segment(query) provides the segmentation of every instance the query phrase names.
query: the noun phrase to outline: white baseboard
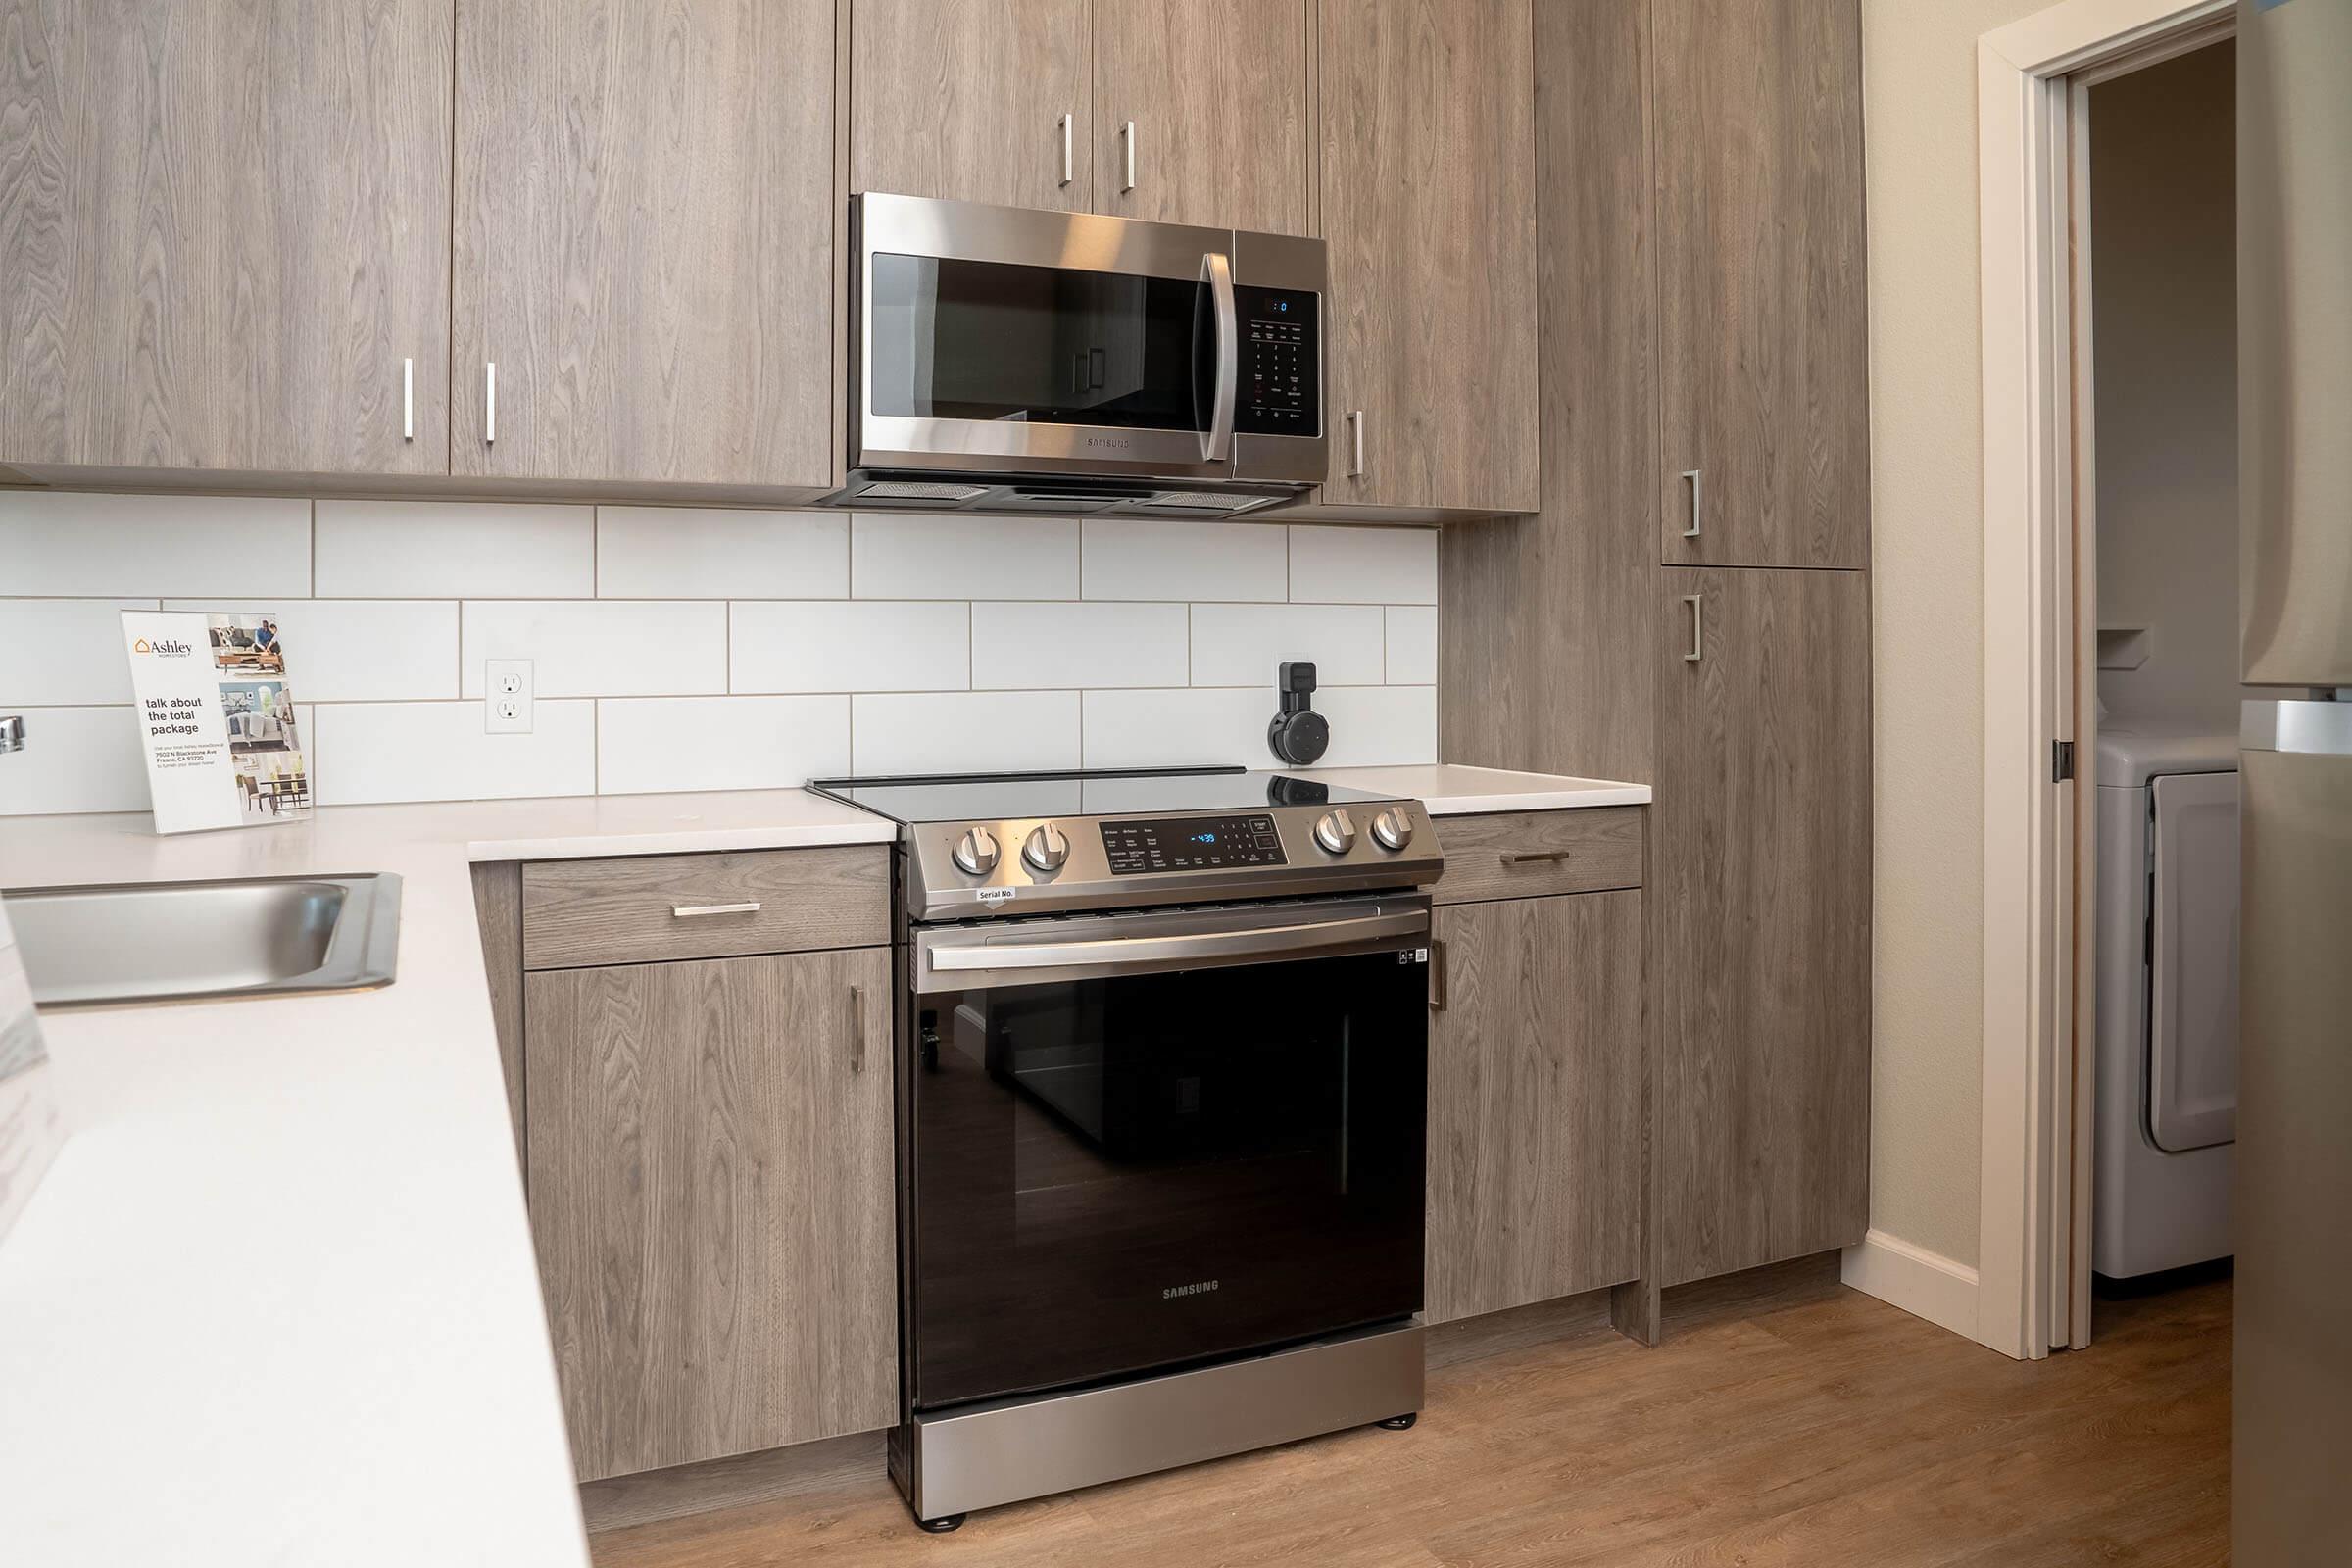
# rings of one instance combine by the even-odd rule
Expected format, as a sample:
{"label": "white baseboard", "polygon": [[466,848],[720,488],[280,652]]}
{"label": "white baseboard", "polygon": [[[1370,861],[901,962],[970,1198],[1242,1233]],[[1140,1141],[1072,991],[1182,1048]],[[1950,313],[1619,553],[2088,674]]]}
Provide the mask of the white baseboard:
{"label": "white baseboard", "polygon": [[1978,1340],[1978,1270],[1873,1228],[1861,1244],[1842,1250],[1840,1273],[1844,1284],[1971,1340]]}

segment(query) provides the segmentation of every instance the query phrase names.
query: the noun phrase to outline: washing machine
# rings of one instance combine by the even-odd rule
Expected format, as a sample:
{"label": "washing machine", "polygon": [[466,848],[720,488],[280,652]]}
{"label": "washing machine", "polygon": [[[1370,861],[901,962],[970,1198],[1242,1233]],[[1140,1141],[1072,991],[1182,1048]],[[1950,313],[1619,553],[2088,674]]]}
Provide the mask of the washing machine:
{"label": "washing machine", "polygon": [[2188,728],[2128,722],[2101,728],[2097,741],[2096,1073],[2093,1269],[2120,1279],[2205,1261],[2232,1253],[2230,1219],[2236,1106],[2239,873],[2238,737]]}

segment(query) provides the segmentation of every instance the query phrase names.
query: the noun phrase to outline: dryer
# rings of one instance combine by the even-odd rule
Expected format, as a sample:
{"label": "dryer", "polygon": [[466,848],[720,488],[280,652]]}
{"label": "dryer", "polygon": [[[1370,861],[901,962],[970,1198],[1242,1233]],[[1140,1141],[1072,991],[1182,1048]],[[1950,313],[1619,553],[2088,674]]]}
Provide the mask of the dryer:
{"label": "dryer", "polygon": [[2128,722],[2100,730],[2097,776],[2096,1103],[2093,1269],[2110,1277],[2129,1277],[2230,1255],[2238,1031],[2238,740],[2235,734]]}

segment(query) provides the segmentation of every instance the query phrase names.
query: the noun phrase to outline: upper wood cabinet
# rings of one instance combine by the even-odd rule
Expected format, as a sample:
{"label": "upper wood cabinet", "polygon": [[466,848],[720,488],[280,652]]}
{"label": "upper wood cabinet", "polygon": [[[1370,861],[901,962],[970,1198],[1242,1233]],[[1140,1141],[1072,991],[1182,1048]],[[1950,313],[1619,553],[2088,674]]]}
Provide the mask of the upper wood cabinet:
{"label": "upper wood cabinet", "polygon": [[1112,216],[1302,235],[1308,228],[1307,0],[1097,0],[1093,10],[1095,211]]}
{"label": "upper wood cabinet", "polygon": [[525,977],[527,1149],[532,1224],[577,1474],[584,1481],[880,1428],[898,1417],[893,1107],[889,949],[537,971]]}
{"label": "upper wood cabinet", "polygon": [[404,474],[445,473],[452,33],[450,0],[385,0],[373,5],[255,5],[245,1],[0,0],[0,464]]}
{"label": "upper wood cabinet", "polygon": [[[1642,894],[1628,891],[1448,905],[1436,911],[1441,994],[1431,1023],[1425,1318],[1433,1324],[1630,1281],[1642,1273],[1644,1033]],[[1450,842],[1456,820],[1446,818],[1440,832]]]}
{"label": "upper wood cabinet", "polygon": [[451,469],[461,475],[824,487],[832,481],[833,0],[677,0],[656,7],[612,0],[460,0],[457,15],[458,115]]}
{"label": "upper wood cabinet", "polygon": [[1090,58],[1093,0],[852,0],[851,193],[874,191],[1038,209],[1089,211],[1095,194]]}
{"label": "upper wood cabinet", "polygon": [[1333,455],[1325,504],[1499,513],[1534,511],[1539,502],[1536,307],[1537,285],[1531,16],[1528,0],[1449,0],[1441,6],[1378,0],[1319,0],[1320,228],[1329,248],[1325,418]]}
{"label": "upper wood cabinet", "polygon": [[1670,564],[1858,567],[1868,565],[1870,498],[1859,0],[1655,0],[1653,72],[1662,437],[1659,480],[1661,559]]}
{"label": "upper wood cabinet", "polygon": [[1872,787],[1868,577],[1852,571],[1665,569],[1656,688],[1659,763],[1657,859],[1651,894],[1663,901],[1658,963],[1662,998],[1657,1219],[1665,1286],[1859,1243],[1868,1225],[1871,1039]]}

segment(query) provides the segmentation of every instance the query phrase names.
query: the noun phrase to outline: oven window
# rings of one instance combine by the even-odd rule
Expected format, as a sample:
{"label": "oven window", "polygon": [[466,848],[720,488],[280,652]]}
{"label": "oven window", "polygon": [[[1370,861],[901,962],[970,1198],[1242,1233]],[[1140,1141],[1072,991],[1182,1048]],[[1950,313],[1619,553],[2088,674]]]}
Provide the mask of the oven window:
{"label": "oven window", "polygon": [[1213,324],[1208,289],[1200,282],[1104,272],[876,253],[872,260],[872,342],[866,394],[874,416],[1000,420],[1184,430],[1204,428],[1202,388],[1213,371]]}
{"label": "oven window", "polygon": [[1298,961],[916,997],[909,1065],[914,1194],[915,1402],[924,1407],[1100,1379],[1402,1316],[1421,1304],[1427,968],[1408,951]]}

